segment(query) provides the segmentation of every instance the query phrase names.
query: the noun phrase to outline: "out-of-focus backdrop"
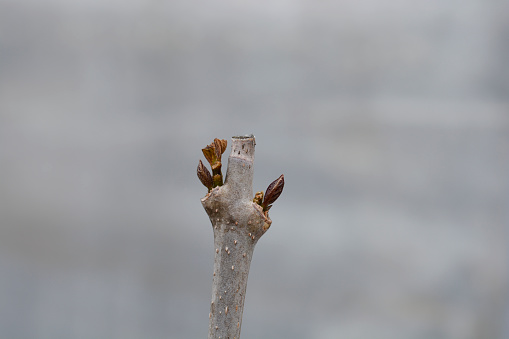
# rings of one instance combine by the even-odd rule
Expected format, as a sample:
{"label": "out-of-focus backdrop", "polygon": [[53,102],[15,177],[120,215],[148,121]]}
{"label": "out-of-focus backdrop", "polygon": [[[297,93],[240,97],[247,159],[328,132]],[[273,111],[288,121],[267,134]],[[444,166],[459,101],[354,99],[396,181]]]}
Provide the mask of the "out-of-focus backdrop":
{"label": "out-of-focus backdrop", "polygon": [[207,334],[213,258],[213,238],[210,223],[199,201],[207,193],[195,175],[202,148],[216,137],[229,139],[232,135],[255,133],[257,140],[254,189],[262,190],[283,172],[287,187],[271,211],[273,226],[257,245],[250,272],[242,336],[253,339],[496,339],[509,337],[509,236],[509,4],[504,1],[298,0],[246,1],[66,0],[0,0],[0,337],[8,339],[204,339]]}

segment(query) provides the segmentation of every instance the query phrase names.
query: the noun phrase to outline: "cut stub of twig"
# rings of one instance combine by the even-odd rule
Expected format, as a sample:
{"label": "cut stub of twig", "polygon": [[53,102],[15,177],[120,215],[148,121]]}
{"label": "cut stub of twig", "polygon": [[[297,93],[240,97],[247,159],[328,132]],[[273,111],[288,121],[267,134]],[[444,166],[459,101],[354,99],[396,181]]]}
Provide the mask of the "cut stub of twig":
{"label": "cut stub of twig", "polygon": [[279,178],[272,182],[268,187],[265,193],[265,196],[262,204],[260,205],[262,206],[264,211],[268,211],[273,203],[276,201],[281,194],[283,190],[284,186],[284,175],[282,174]]}

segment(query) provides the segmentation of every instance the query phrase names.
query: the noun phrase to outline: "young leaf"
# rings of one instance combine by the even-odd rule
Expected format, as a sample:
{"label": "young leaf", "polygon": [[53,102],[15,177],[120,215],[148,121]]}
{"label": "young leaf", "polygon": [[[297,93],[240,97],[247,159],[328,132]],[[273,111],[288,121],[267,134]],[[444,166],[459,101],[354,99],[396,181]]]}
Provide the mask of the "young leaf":
{"label": "young leaf", "polygon": [[227,145],[227,141],[224,139],[220,139],[219,142],[220,140],[221,148],[221,154],[222,154],[226,151]]}
{"label": "young leaf", "polygon": [[258,192],[257,191],[253,200],[253,202],[254,202],[259,205],[262,205],[264,195],[265,194],[261,191]]}
{"label": "young leaf", "polygon": [[215,155],[217,159],[217,161],[221,161],[221,157],[224,152],[225,152],[227,143],[226,140],[222,140],[217,138],[215,138],[213,143],[215,150]]}
{"label": "young leaf", "polygon": [[208,145],[204,148],[202,150],[203,153],[210,165],[213,165],[217,160],[214,144],[213,142],[212,144]]}
{"label": "young leaf", "polygon": [[219,160],[220,162],[221,158],[221,146],[219,141],[216,137],[216,139],[214,139],[213,145],[215,153],[216,161]]}

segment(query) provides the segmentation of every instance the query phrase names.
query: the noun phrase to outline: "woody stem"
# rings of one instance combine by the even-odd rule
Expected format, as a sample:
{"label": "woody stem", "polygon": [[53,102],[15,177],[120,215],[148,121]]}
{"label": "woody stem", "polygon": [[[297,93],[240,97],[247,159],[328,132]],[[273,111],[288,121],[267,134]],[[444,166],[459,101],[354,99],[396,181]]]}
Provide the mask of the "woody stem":
{"label": "woody stem", "polygon": [[214,188],[202,199],[202,203],[212,223],[214,236],[214,248],[215,252],[211,309],[210,307],[209,338],[239,339],[248,277],[251,259],[256,243],[269,227],[271,221],[263,212],[260,206],[252,202],[252,189],[254,150],[255,142],[253,136],[247,137],[234,137],[232,141],[232,151],[228,160],[228,166],[225,184]]}

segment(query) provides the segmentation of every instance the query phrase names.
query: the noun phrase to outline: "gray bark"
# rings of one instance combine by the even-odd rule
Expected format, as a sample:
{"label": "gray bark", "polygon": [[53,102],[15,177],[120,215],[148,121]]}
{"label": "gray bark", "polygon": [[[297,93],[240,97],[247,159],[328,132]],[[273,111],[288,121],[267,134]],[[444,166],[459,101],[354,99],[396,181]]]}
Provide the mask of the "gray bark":
{"label": "gray bark", "polygon": [[224,185],[214,188],[201,200],[213,226],[215,252],[213,278],[212,299],[210,310],[209,334],[207,338],[239,339],[249,270],[254,248],[257,242],[270,226],[271,220],[263,211],[261,206],[253,202],[253,192],[252,187],[255,144],[254,135],[244,137],[233,137],[231,151],[228,161],[228,166]]}

